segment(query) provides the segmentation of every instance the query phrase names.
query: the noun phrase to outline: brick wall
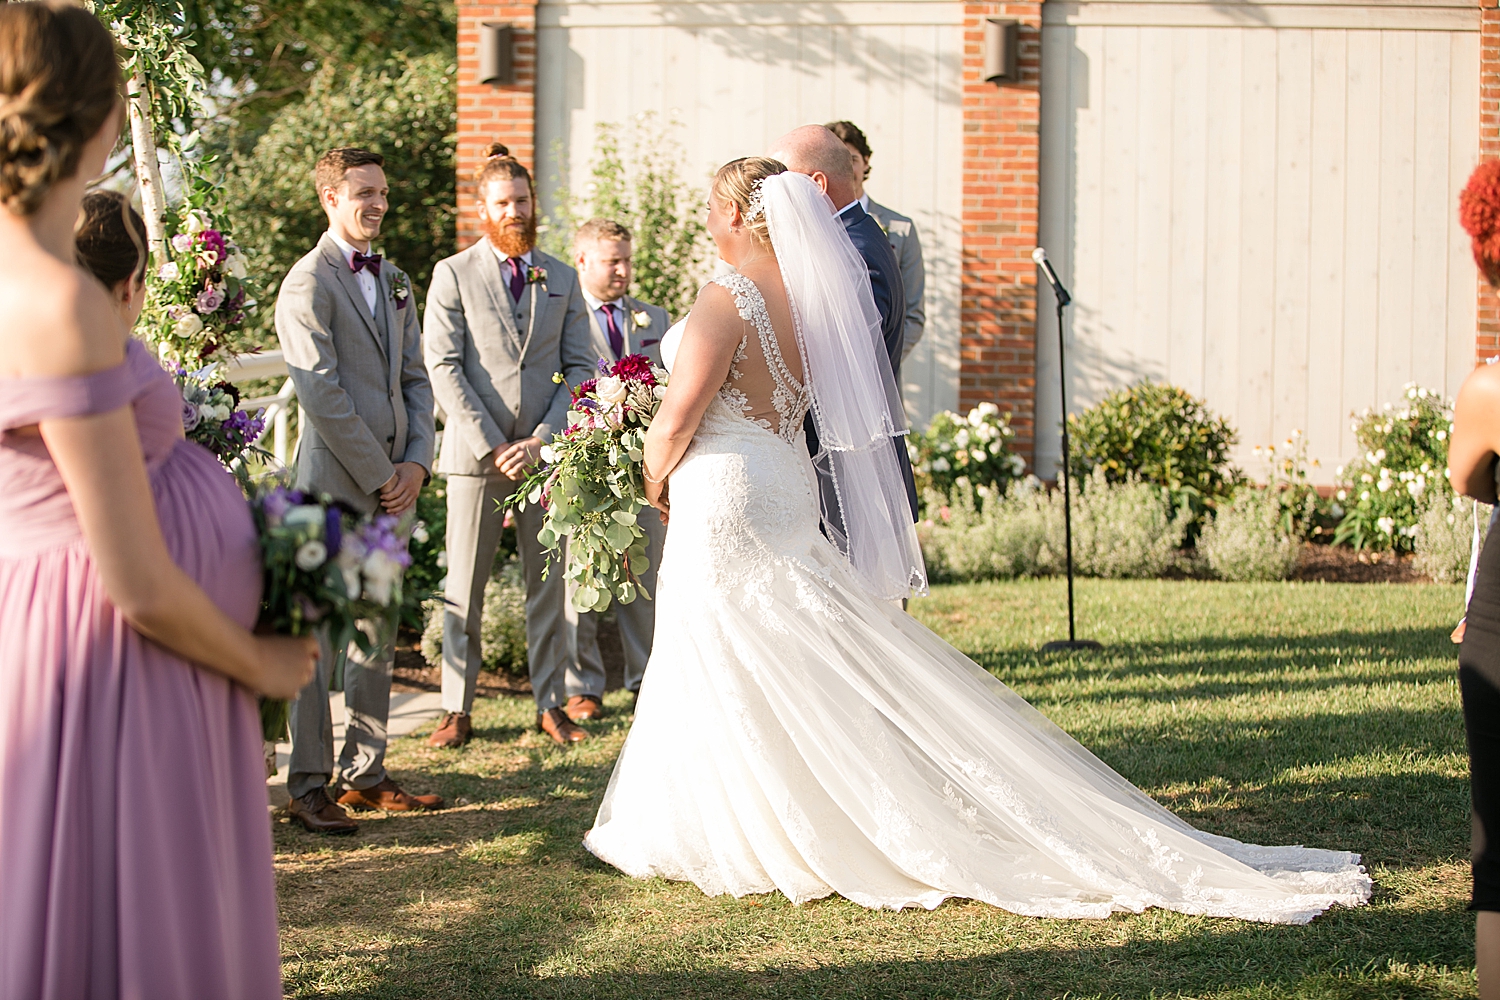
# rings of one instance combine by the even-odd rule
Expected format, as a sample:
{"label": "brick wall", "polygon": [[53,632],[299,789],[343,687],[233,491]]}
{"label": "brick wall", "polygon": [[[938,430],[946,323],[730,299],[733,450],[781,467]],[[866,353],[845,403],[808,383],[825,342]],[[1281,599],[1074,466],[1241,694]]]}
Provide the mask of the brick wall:
{"label": "brick wall", "polygon": [[[1030,254],[1037,242],[1040,54],[1040,3],[967,3],[965,10],[963,73],[963,169],[960,406],[963,410],[988,399],[1011,413],[1019,453],[1030,456],[1034,445],[1036,277]],[[984,24],[990,17],[1020,20],[1020,83],[998,87],[982,80]]]}
{"label": "brick wall", "polygon": [[[1480,156],[1485,159],[1500,157],[1500,11],[1497,7],[1497,0],[1481,0],[1480,133]],[[1480,277],[1476,277],[1478,292],[1478,308],[1476,338],[1476,355],[1479,360],[1500,353],[1500,294]]]}
{"label": "brick wall", "polygon": [[[492,141],[504,142],[512,154],[534,172],[535,156],[535,92],[536,66],[535,0],[507,3],[491,3],[457,0],[458,27],[458,142],[457,155],[458,241],[460,248],[467,247],[480,238],[475,210],[475,193],[472,178],[484,148]],[[477,83],[480,25],[484,23],[510,23],[513,27],[513,55],[516,83],[508,86]]]}

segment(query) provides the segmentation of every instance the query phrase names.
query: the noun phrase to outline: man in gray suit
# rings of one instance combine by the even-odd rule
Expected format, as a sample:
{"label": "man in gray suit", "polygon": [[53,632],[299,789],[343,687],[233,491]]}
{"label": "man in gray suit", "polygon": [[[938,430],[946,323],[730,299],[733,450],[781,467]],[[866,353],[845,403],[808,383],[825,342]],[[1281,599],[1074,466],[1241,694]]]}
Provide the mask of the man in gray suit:
{"label": "man in gray suit", "polygon": [[870,174],[872,154],[865,134],[851,122],[839,121],[826,125],[849,149],[853,162],[856,180],[856,197],[884,231],[897,259],[902,279],[906,302],[902,359],[908,357],[924,333],[925,325],[924,290],[925,286],[925,267],[919,238],[913,220],[873,201],[864,190],[864,182]]}
{"label": "man in gray suit", "polygon": [[[281,285],[275,312],[276,328],[300,405],[300,433],[294,465],[297,488],[327,495],[366,515],[380,510],[399,517],[412,509],[431,466],[434,443],[431,388],[422,361],[419,329],[406,274],[370,250],[388,206],[382,156],[365,150],[346,148],[329,151],[316,164],[315,185],[330,226],[315,248],[294,265]],[[365,655],[355,645],[333,650],[325,632],[316,677],[301,693],[291,709],[292,750],[288,778],[291,815],[312,832],[349,833],[357,827],[340,806],[398,811],[443,806],[440,796],[407,794],[390,779],[383,764],[394,652],[392,638],[378,622],[360,623],[375,648]],[[328,688],[336,658],[343,658],[346,733],[339,759],[339,805],[331,801],[325,788],[334,776],[333,737]]]}
{"label": "man in gray suit", "polygon": [[[624,225],[597,217],[585,223],[574,236],[575,261],[591,321],[593,354],[610,364],[628,354],[644,354],[655,366],[662,366],[659,343],[672,321],[665,309],[636,300],[627,294],[632,278],[632,234]],[[598,613],[575,611],[570,600],[566,609],[575,634],[577,665],[587,693],[570,697],[564,711],[574,721],[601,716],[605,674],[597,642]],[[650,653],[654,629],[654,600],[640,599],[615,607],[625,660],[624,687],[637,694]],[[641,578],[645,589],[654,599],[657,573],[667,528],[651,510],[638,521],[646,534],[650,566]]]}
{"label": "man in gray suit", "polygon": [[[570,389],[595,373],[587,310],[574,269],[537,249],[533,186],[528,171],[497,142],[476,175],[483,240],[436,265],[425,308],[424,325],[425,359],[446,424],[436,471],[447,476],[447,608],[444,621],[442,698],[445,714],[430,741],[433,746],[460,747],[471,737],[470,717],[481,660],[480,626],[483,598],[503,526],[504,503],[537,460],[541,446],[565,426]],[[587,734],[567,717],[563,705],[569,696],[589,693],[577,669],[565,613],[564,566],[555,564],[543,580],[546,553],[537,541],[545,512],[534,503],[514,512],[526,589],[528,666],[541,729],[562,745],[582,740]],[[560,371],[568,384],[552,381]]]}

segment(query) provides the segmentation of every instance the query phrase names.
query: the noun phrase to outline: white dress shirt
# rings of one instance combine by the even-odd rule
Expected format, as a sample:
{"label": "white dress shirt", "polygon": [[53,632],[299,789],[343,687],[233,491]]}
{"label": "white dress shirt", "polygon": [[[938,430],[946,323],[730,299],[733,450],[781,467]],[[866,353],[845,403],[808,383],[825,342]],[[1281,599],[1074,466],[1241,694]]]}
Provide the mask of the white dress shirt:
{"label": "white dress shirt", "polygon": [[[374,274],[367,267],[355,272],[356,279],[372,318],[375,314],[378,290],[378,281]],[[328,234],[340,248],[347,263],[353,269],[353,256],[357,249],[330,230]]]}

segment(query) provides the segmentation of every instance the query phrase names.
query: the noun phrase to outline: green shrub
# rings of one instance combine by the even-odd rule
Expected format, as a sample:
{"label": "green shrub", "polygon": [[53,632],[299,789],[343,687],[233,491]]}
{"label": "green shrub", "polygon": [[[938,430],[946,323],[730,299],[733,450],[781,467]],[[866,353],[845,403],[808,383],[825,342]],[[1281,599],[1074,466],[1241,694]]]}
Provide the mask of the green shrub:
{"label": "green shrub", "polygon": [[1174,507],[1189,511],[1193,518],[1231,494],[1241,475],[1230,463],[1229,454],[1238,436],[1226,419],[1214,415],[1202,400],[1175,386],[1147,381],[1109,394],[1095,406],[1069,417],[1072,474],[1080,480],[1099,470],[1110,483],[1122,483],[1133,477],[1168,489]]}
{"label": "green shrub", "polygon": [[[1027,477],[1002,495],[989,488],[975,488],[963,480],[956,484],[950,502],[930,490],[925,501],[931,515],[917,527],[931,579],[938,582],[994,579],[1061,574],[1067,566],[1063,492],[1045,490],[1034,477]],[[1074,497],[1072,518],[1074,565],[1076,575],[1110,578],[1157,577],[1176,563],[1185,535],[1189,514],[1172,509],[1162,488],[1132,478],[1113,484],[1097,469]]]}
{"label": "green shrub", "polygon": [[1267,462],[1267,493],[1276,501],[1282,533],[1290,537],[1306,540],[1333,532],[1338,520],[1333,511],[1333,500],[1322,497],[1310,481],[1309,468],[1317,468],[1320,463],[1316,460],[1308,461],[1306,441],[1300,430],[1293,430],[1290,436],[1280,445],[1257,446],[1253,451]]}
{"label": "green shrub", "polygon": [[945,500],[952,496],[956,484],[961,478],[976,487],[984,487],[1003,494],[1008,484],[1021,476],[1025,468],[1024,458],[1008,449],[1008,444],[1016,432],[1009,426],[1009,414],[1003,415],[994,403],[984,402],[969,411],[966,417],[950,411],[942,411],[935,415],[925,432],[908,434],[907,446],[920,496],[932,491]]}
{"label": "green shrub", "polygon": [[[1413,540],[1415,569],[1437,583],[1456,583],[1465,581],[1469,569],[1476,502],[1468,498],[1455,496],[1445,485],[1428,491],[1417,522]],[[1481,541],[1487,532],[1491,507],[1485,504],[1477,504]]]}
{"label": "green shrub", "polygon": [[[248,149],[239,149],[230,157],[224,180],[224,203],[234,208],[237,223],[236,238],[246,247],[263,288],[273,293],[293,263],[311,249],[328,226],[313,189],[313,167],[324,151],[339,146],[363,146],[384,154],[391,204],[375,247],[412,276],[414,307],[420,309],[436,261],[456,251],[454,150],[456,139],[455,69],[450,52],[411,58],[398,54],[391,63],[336,74],[331,67],[316,77],[305,99],[284,108]],[[274,304],[266,301],[253,317],[262,345],[274,347]]]}
{"label": "green shrub", "polygon": [[[525,585],[518,559],[510,559],[486,586],[481,624],[482,662],[485,669],[517,677],[528,677],[525,619]],[[429,664],[436,666],[442,663],[444,602],[434,599],[425,605],[427,615],[421,643],[421,654]]]}
{"label": "green shrub", "polygon": [[[1140,578],[1160,576],[1177,562],[1193,514],[1183,506],[1175,509],[1165,487],[1131,476],[1120,482],[1111,482],[1102,469],[1095,469],[1074,499],[1072,523],[1075,573],[1104,578]],[[1056,511],[1049,543],[1060,564],[1066,539],[1057,526],[1061,522],[1063,495],[1055,491],[1050,499]]]}
{"label": "green shrub", "polygon": [[1403,388],[1405,398],[1399,409],[1388,402],[1379,412],[1367,409],[1353,419],[1352,427],[1364,454],[1347,467],[1336,470],[1341,487],[1335,497],[1346,510],[1334,536],[1335,543],[1351,545],[1355,548],[1412,550],[1429,489],[1441,489],[1447,463],[1447,439],[1452,430],[1452,404],[1439,394],[1410,383]]}
{"label": "green shrub", "polygon": [[1297,535],[1289,529],[1277,491],[1270,489],[1245,488],[1230,501],[1219,505],[1213,517],[1202,529],[1196,543],[1197,551],[1217,578],[1230,581],[1257,581],[1286,579],[1296,567],[1301,543]]}
{"label": "green shrub", "polygon": [[543,249],[565,260],[573,260],[572,238],[579,224],[594,216],[616,220],[633,231],[632,261],[634,270],[631,295],[666,309],[674,319],[685,317],[693,304],[705,274],[710,240],[701,213],[707,185],[688,184],[679,174],[685,154],[674,133],[684,126],[674,121],[662,126],[652,111],[637,115],[627,128],[610,122],[598,122],[586,197],[575,197],[561,184],[557,187],[540,239]]}
{"label": "green shrub", "polygon": [[917,526],[930,580],[937,582],[1000,579],[1046,575],[1060,570],[1048,542],[1055,513],[1046,492],[1034,477],[1027,477],[1003,495],[983,486],[976,490],[967,480],[959,479],[948,496],[931,489],[924,493],[924,510],[928,516]]}

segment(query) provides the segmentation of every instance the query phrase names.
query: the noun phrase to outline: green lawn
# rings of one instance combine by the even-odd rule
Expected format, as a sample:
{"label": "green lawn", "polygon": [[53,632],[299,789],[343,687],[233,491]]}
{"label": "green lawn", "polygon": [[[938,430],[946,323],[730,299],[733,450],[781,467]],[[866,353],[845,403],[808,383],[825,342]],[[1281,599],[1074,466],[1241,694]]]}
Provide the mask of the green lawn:
{"label": "green lawn", "polygon": [[322,840],[283,823],[275,832],[285,974],[289,996],[623,998],[1017,997],[1413,998],[1474,996],[1471,917],[1467,914],[1468,795],[1453,646],[1446,640],[1463,596],[1459,588],[1431,586],[1082,581],[1078,587],[1080,634],[1106,643],[1103,655],[1041,659],[1036,646],[1066,633],[1060,581],[950,586],[913,605],[913,613],[1026,697],[1120,772],[1201,828],[1249,841],[1345,848],[1363,853],[1378,887],[1372,906],[1329,913],[1305,927],[1276,927],[1155,912],[1098,922],[1018,918],[978,903],[951,902],[934,911],[870,912],[836,898],[794,908],[781,897],[706,898],[692,885],[628,880],[581,849],[629,721],[620,713],[590,727],[598,738],[566,751],[530,730],[530,702],[502,698],[476,707],[477,739],[463,751],[433,751],[419,738],[400,740],[388,756],[393,773],[412,790],[441,792],[458,806],[442,813],[367,819],[356,839]]}

